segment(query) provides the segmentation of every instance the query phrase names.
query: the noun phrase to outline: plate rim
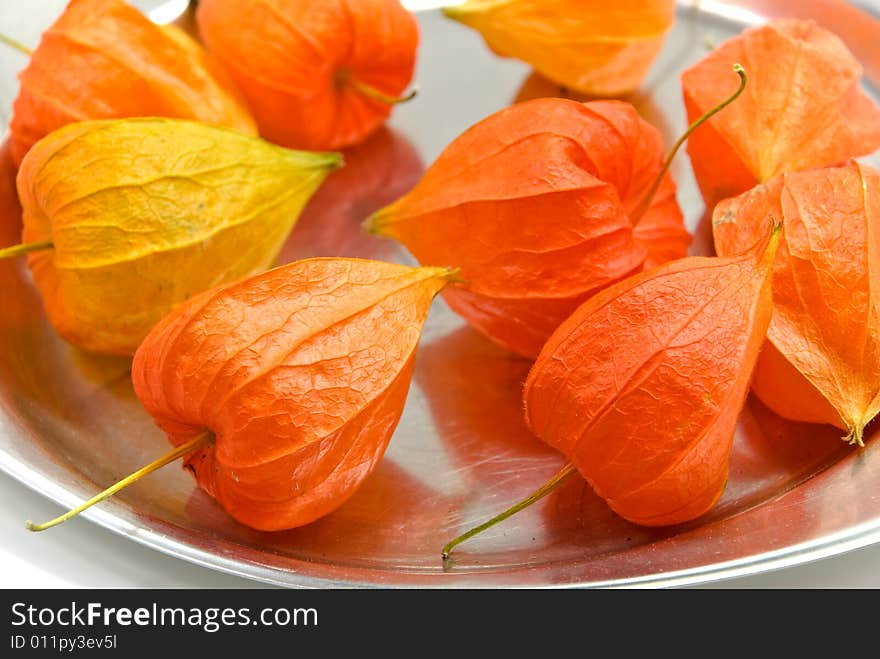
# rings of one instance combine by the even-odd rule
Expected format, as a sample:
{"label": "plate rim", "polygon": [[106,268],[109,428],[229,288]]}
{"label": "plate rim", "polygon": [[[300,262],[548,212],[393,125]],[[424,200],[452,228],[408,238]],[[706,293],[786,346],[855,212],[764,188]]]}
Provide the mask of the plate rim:
{"label": "plate rim", "polygon": [[[296,568],[305,567],[309,570],[287,569],[263,565],[249,559],[230,559],[162,534],[159,530],[135,523],[138,511],[120,499],[112,499],[102,506],[85,511],[81,516],[95,524],[141,545],[192,564],[268,585],[287,588],[498,588],[487,575],[497,574],[508,577],[503,587],[550,589],[577,588],[664,588],[703,585],[800,565],[880,544],[880,515],[861,523],[782,547],[723,561],[677,570],[668,570],[626,578],[537,584],[509,577],[531,571],[543,572],[550,564],[518,566],[513,571],[463,572],[414,571],[403,573],[391,573],[355,566],[345,566],[352,578],[342,579],[314,575],[315,563],[286,555],[285,560]],[[44,473],[0,447],[0,471],[40,495],[62,506],[75,506],[87,495],[57,483]],[[0,435],[16,430],[27,435],[16,415],[0,399]],[[880,16],[880,8],[861,0],[851,0],[850,4],[875,16]],[[842,468],[857,457],[855,453],[832,464],[826,471]],[[678,9],[692,9],[700,4],[700,0],[677,0]],[[370,579],[365,577],[378,574],[389,576],[406,575],[406,582],[396,582],[392,579]],[[806,479],[781,492],[780,497],[799,491],[811,479]],[[0,141],[6,141],[10,132],[5,124],[0,134]],[[723,524],[728,517],[707,523],[702,528]],[[753,509],[746,509],[733,517],[749,514]],[[767,501],[760,506],[771,505],[774,501]],[[426,8],[425,13],[437,12]],[[224,539],[223,543],[236,544]]]}

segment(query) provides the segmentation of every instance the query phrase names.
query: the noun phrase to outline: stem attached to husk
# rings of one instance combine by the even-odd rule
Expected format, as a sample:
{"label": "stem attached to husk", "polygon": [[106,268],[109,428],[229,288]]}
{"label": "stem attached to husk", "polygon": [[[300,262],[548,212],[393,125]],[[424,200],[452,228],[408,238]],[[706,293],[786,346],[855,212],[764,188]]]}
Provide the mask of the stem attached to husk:
{"label": "stem attached to husk", "polygon": [[179,446],[166,454],[162,457],[121,480],[72,510],[48,522],[37,525],[28,520],[25,525],[28,530],[36,532],[45,530],[62,523],[75,516],[94,505],[99,503],[141,478],[194,451],[213,442],[215,438],[213,433],[206,431],[193,439]]}
{"label": "stem attached to husk", "polygon": [[651,205],[654,197],[680,148],[693,132],[713,116],[735,101],[741,94],[745,88],[747,81],[747,76],[744,68],[738,63],[733,65],[733,70],[740,78],[740,85],[734,94],[720,104],[703,115],[693,123],[677,141],[667,157],[662,168],[651,186],[630,217],[633,224],[637,223]]}
{"label": "stem attached to husk", "polygon": [[31,56],[33,54],[33,50],[16,40],[4,34],[0,33],[0,42],[1,42],[27,56]]}
{"label": "stem attached to husk", "polygon": [[0,260],[2,260],[38,251],[48,250],[54,248],[54,243],[50,240],[16,245],[4,248],[0,248]]}
{"label": "stem attached to husk", "polygon": [[367,98],[389,105],[395,105],[407,102],[413,99],[418,93],[417,89],[413,89],[405,95],[400,97],[391,96],[380,91],[375,88],[360,81],[351,74],[342,74],[340,80],[343,85],[350,87]]}
{"label": "stem attached to husk", "polygon": [[505,520],[543,498],[558,487],[577,471],[573,464],[567,464],[549,480],[533,493],[518,503],[486,522],[453,539],[443,547],[441,554],[444,561],[448,560],[454,547],[480,533]]}
{"label": "stem attached to husk", "polygon": [[447,268],[448,272],[447,277],[447,284],[469,285],[470,282],[462,276],[460,267],[451,267]]}
{"label": "stem attached to husk", "polygon": [[842,439],[850,445],[857,445],[860,447],[864,447],[864,425],[860,424],[851,427],[848,434]]}
{"label": "stem attached to husk", "polygon": [[382,221],[383,214],[381,210],[372,214],[363,221],[361,227],[367,233],[376,236],[383,236],[383,229],[384,225]]}

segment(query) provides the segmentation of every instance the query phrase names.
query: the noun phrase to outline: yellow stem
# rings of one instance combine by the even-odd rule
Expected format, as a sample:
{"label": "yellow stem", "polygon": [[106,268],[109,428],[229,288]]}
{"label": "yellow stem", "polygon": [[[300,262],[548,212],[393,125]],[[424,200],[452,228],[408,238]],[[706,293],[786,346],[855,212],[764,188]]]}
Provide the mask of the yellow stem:
{"label": "yellow stem", "polygon": [[20,42],[4,34],[0,33],[0,42],[1,42],[27,56],[31,56],[34,51]]}
{"label": "yellow stem", "polygon": [[85,502],[79,506],[48,522],[37,525],[28,520],[25,525],[28,530],[36,532],[45,530],[62,523],[108,498],[117,492],[145,476],[197,449],[214,441],[214,434],[206,430],[204,433],[174,449],[162,457],[121,480]]}
{"label": "yellow stem", "polygon": [[462,542],[503,521],[543,498],[559,486],[572,475],[576,473],[576,468],[571,464],[567,464],[549,480],[533,493],[518,503],[486,522],[453,539],[443,547],[441,554],[444,561],[449,560],[452,549]]}
{"label": "yellow stem", "polygon": [[466,15],[468,13],[468,9],[463,4],[450,6],[442,7],[442,12],[445,16],[454,20],[460,20],[462,16]]}
{"label": "yellow stem", "polygon": [[636,224],[650,206],[653,199],[672,163],[674,158],[681,147],[693,132],[713,116],[735,101],[741,94],[746,86],[747,78],[744,68],[738,63],[733,66],[734,71],[740,78],[740,85],[734,94],[717,106],[706,113],[693,123],[677,141],[670,152],[660,172],[654,181],[652,186],[642,198],[639,204],[631,215],[632,223]]}
{"label": "yellow stem", "polygon": [[418,94],[417,89],[413,89],[407,94],[401,97],[394,97],[386,94],[362,82],[351,76],[345,78],[345,83],[366,97],[376,101],[390,105],[395,105],[407,102],[413,99]]}
{"label": "yellow stem", "polygon": [[379,236],[383,235],[382,232],[383,225],[381,220],[382,216],[382,211],[377,211],[369,216],[367,219],[362,222],[362,227],[365,232],[371,235]]}
{"label": "yellow stem", "polygon": [[51,240],[15,245],[4,248],[0,248],[0,260],[11,258],[37,251],[52,249],[55,246]]}

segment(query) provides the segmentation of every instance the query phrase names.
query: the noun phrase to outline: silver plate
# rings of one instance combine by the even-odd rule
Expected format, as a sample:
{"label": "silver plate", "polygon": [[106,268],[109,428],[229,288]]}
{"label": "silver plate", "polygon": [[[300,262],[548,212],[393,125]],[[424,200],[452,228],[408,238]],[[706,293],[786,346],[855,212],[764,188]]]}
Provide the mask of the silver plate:
{"label": "silver plate", "polygon": [[[880,542],[880,445],[873,438],[862,451],[844,446],[836,429],[785,422],[751,399],[739,422],[727,491],[712,512],[687,525],[650,530],[621,521],[581,482],[571,482],[535,506],[459,548],[453,568],[444,571],[439,550],[449,538],[500,511],[540,485],[564,463],[560,456],[531,437],[522,423],[520,386],[530,364],[512,357],[467,327],[438,299],[426,326],[406,409],[384,460],[355,496],[338,511],[305,528],[283,533],[259,533],[234,523],[180,468],[168,467],[85,514],[96,523],[143,544],[195,563],[276,585],[296,587],[656,587],[703,583],[797,564]],[[167,450],[168,443],[139,404],[130,385],[130,360],[88,356],[63,343],[48,324],[22,259],[0,264],[0,469],[63,506],[72,506]],[[359,220],[407,190],[447,144],[471,124],[516,100],[559,92],[520,63],[493,57],[476,34],[429,10],[418,15],[422,29],[417,100],[396,110],[390,128],[348,157],[349,164],[321,192],[291,236],[282,259],[334,254],[413,262],[399,247],[360,234]],[[708,46],[772,15],[814,16],[842,36],[865,65],[869,92],[880,73],[880,23],[855,20],[852,6],[830,0],[805,3],[755,1],[689,3],[679,9],[677,23],[642,92],[630,98],[672,143],[685,124],[678,73],[706,53]],[[710,252],[705,212],[684,154],[673,167],[688,225],[696,236],[693,253]],[[16,217],[0,217],[0,245],[19,241]],[[0,62],[5,86],[24,61],[6,56]],[[33,536],[33,543],[52,541],[45,536]]]}

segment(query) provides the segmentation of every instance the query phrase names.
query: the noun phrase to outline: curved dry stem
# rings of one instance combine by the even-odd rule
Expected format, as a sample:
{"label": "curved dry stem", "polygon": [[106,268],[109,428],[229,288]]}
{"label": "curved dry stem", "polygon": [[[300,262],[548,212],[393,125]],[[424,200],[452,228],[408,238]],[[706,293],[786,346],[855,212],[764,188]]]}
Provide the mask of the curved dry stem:
{"label": "curved dry stem", "polygon": [[649,189],[631,215],[631,220],[635,225],[648,209],[654,197],[680,148],[693,132],[713,116],[735,101],[744,91],[747,81],[747,76],[744,68],[738,63],[733,65],[733,70],[740,78],[740,84],[735,93],[717,106],[707,112],[694,122],[677,141],[668,155],[662,168]]}
{"label": "curved dry stem", "polygon": [[418,90],[414,88],[404,96],[396,97],[386,94],[377,89],[358,80],[352,76],[346,76],[344,79],[344,84],[350,87],[367,98],[389,105],[395,105],[407,102],[411,100],[417,96]]}
{"label": "curved dry stem", "polygon": [[484,523],[455,538],[444,546],[441,553],[443,561],[449,560],[452,551],[456,546],[480,533],[505,520],[543,498],[558,487],[577,471],[573,464],[567,464],[549,480],[534,492],[520,502]]}
{"label": "curved dry stem", "polygon": [[43,524],[33,524],[29,519],[25,524],[27,529],[34,532],[42,531],[62,523],[108,498],[117,492],[145,476],[199,448],[212,443],[216,437],[208,430],[193,439],[179,446],[155,461],[126,477],[75,508],[60,516]]}
{"label": "curved dry stem", "polygon": [[0,248],[0,260],[2,260],[38,251],[48,250],[54,248],[54,243],[50,240],[15,245],[4,248]]}

